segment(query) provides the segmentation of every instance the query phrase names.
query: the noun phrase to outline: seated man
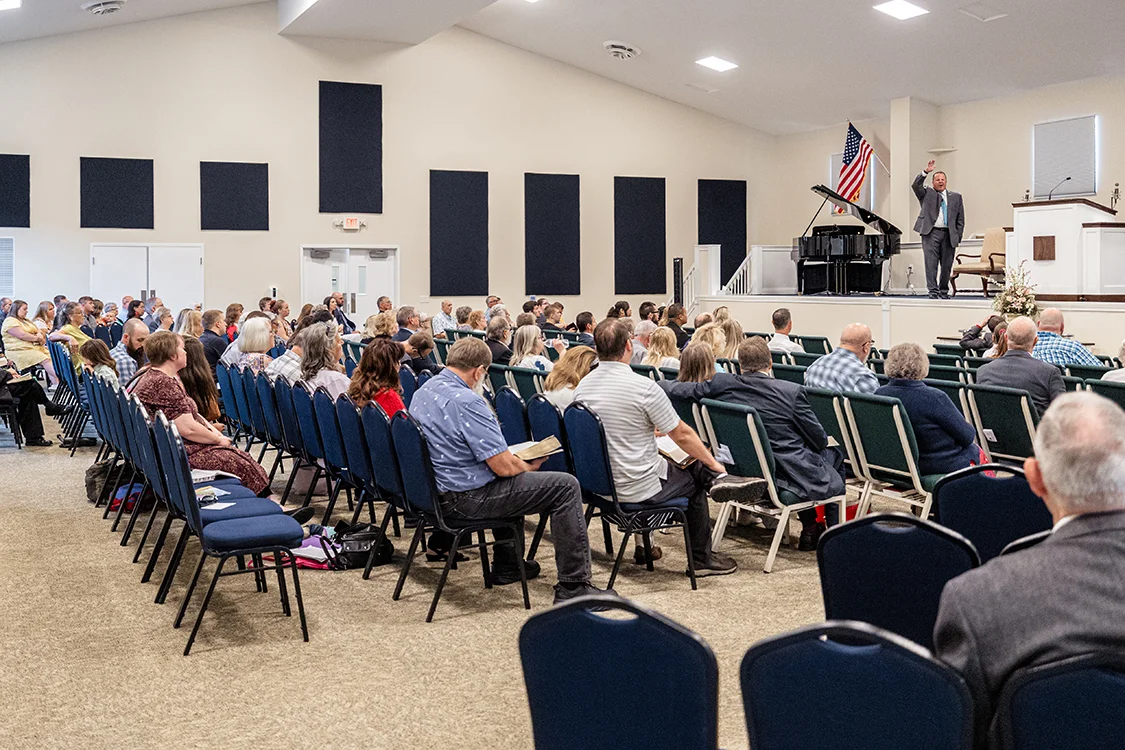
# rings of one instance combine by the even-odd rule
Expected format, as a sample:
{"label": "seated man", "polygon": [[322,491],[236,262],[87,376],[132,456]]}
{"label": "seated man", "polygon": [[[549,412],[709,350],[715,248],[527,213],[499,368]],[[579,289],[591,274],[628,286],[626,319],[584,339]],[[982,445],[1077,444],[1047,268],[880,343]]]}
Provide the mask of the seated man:
{"label": "seated man", "polygon": [[667,308],[667,327],[672,330],[676,336],[677,348],[681,350],[690,342],[690,337],[681,327],[687,323],[687,313],[683,305],[678,303],[674,303]]}
{"label": "seated man", "polygon": [[1038,340],[1031,355],[1040,360],[1065,367],[1073,364],[1078,365],[1099,366],[1103,364],[1077,340],[1063,337],[1064,329],[1064,319],[1061,310],[1049,308],[1041,312],[1038,327]]}
{"label": "seated man", "polygon": [[647,354],[647,351],[651,341],[651,336],[657,327],[656,323],[648,319],[643,319],[635,325],[634,336],[632,343],[633,347],[633,354],[630,364],[641,364]]}
{"label": "seated man", "polygon": [[1010,323],[1007,330],[1008,350],[1004,355],[979,367],[975,376],[977,384],[1006,387],[1026,391],[1039,415],[1043,415],[1053,400],[1065,392],[1065,383],[1058,367],[1033,357],[1032,352],[1036,346],[1037,334],[1035,322],[1027,317],[1018,317]]}
{"label": "seated man", "polygon": [[559,331],[565,330],[561,325],[564,308],[562,303],[556,302],[547,306],[544,310],[544,323],[539,326],[544,330]]}
{"label": "seated man", "polygon": [[201,324],[204,329],[199,339],[204,348],[206,358],[213,372],[229,344],[225,334],[226,330],[225,315],[223,311],[215,309],[209,309],[202,314]]}
{"label": "seated man", "polygon": [[803,347],[790,339],[789,335],[792,330],[792,319],[790,311],[785,308],[779,308],[772,313],[772,321],[774,333],[768,343],[768,348],[772,351],[777,351],[786,353],[795,352],[804,352]]}
{"label": "seated man", "polygon": [[704,311],[695,317],[693,324],[694,329],[697,330],[708,324],[713,322],[713,318],[711,314]]}
{"label": "seated man", "polygon": [[[772,361],[766,341],[756,336],[743,341],[737,349],[742,375],[717,373],[708,381],[698,383],[662,381],[658,384],[671,396],[696,401],[707,398],[754,407],[762,419],[776,463],[775,482],[778,489],[790,492],[805,501],[825,500],[844,494],[843,455],[828,445],[828,437],[812,409],[803,388],[799,385],[772,377]],[[815,508],[798,512],[803,527],[798,548],[804,551],[815,550],[824,526],[817,523]],[[832,504],[825,507],[826,519],[831,526],[838,521],[838,505]]]}
{"label": "seated man", "polygon": [[961,348],[967,352],[973,353],[977,356],[984,356],[986,352],[994,346],[994,333],[997,327],[1005,322],[1004,318],[998,315],[990,315],[983,323],[972,326],[964,332],[960,344]]}
{"label": "seated man", "polygon": [[1125,653],[1125,619],[1121,618],[1125,557],[1125,413],[1110,401],[1087,391],[1063,395],[1051,406],[1039,424],[1035,439],[1035,457],[1025,460],[1024,469],[1032,490],[1041,497],[1054,518],[1054,532],[1039,544],[1013,554],[1001,556],[948,582],[944,589],[934,635],[936,656],[962,673],[974,697],[979,747],[987,732],[1001,689],[1016,670],[1088,653]]}
{"label": "seated man", "polygon": [[839,345],[829,354],[815,360],[805,371],[804,382],[806,386],[841,392],[875,393],[879,386],[879,382],[874,373],[865,365],[873,343],[870,328],[864,324],[856,323],[846,326],[841,335]]}
{"label": "seated man", "polygon": [[422,329],[420,316],[416,308],[412,306],[403,306],[397,311],[396,318],[399,328],[397,332],[393,337],[393,341],[403,342],[407,341],[412,335]]}
{"label": "seated man", "polygon": [[435,347],[434,339],[425,331],[419,331],[411,336],[403,343],[404,351],[402,363],[408,365],[416,376],[426,370],[434,376],[444,368],[430,357]]}
{"label": "seated man", "polygon": [[[476,391],[482,386],[493,358],[486,344],[472,337],[458,340],[449,350],[447,367],[415,393],[409,410],[426,435],[443,513],[448,519],[503,518],[549,513],[559,582],[555,588],[555,604],[578,596],[605,593],[591,584],[591,559],[580,486],[572,474],[537,471],[543,461],[524,462],[509,451],[498,422],[487,402]],[[493,582],[501,585],[519,581],[518,564],[511,546],[496,546]],[[538,575],[539,566],[531,560],[525,565],[528,578]],[[497,539],[511,538],[510,530],[497,529],[493,532]]]}
{"label": "seated man", "polygon": [[355,323],[348,318],[345,312],[345,298],[342,292],[337,291],[332,293],[332,297],[336,302],[336,307],[334,315],[337,325],[341,327],[341,334],[353,333],[356,329]]}
{"label": "seated man", "polygon": [[485,306],[485,315],[486,323],[490,322],[492,314],[492,308],[497,305],[502,304],[502,301],[500,297],[496,295],[490,295],[486,297]]}
{"label": "seated man", "polygon": [[[717,502],[734,501],[750,504],[760,499],[765,491],[765,480],[731,477],[704,446],[693,429],[681,421],[668,397],[654,381],[632,371],[629,365],[632,355],[632,346],[625,326],[617,319],[606,319],[599,324],[594,335],[599,365],[580,381],[574,392],[574,401],[584,403],[600,418],[605,431],[610,464],[619,501],[623,503],[658,502],[680,497],[689,497],[687,513],[692,558],[697,576],[725,575],[736,571],[737,565],[732,558],[711,551],[708,495]],[[655,437],[657,432],[667,435],[695,461],[684,470],[662,456],[658,450]]]}
{"label": "seated man", "polygon": [[499,316],[488,322],[486,333],[486,344],[492,355],[494,364],[508,366],[511,360],[512,352],[509,346],[513,329],[505,317]]}
{"label": "seated man", "polygon": [[578,344],[594,347],[595,343],[593,334],[595,329],[595,318],[591,312],[585,311],[580,313],[576,317],[575,322],[578,334]]}
{"label": "seated man", "polygon": [[133,377],[139,368],[145,364],[144,344],[150,333],[148,328],[140,318],[134,318],[125,322],[122,332],[122,337],[118,344],[110,350],[110,355],[114,358],[119,382],[124,387]]}
{"label": "seated man", "polygon": [[446,299],[441,302],[440,308],[440,312],[433,317],[430,322],[434,338],[446,338],[445,330],[456,329],[457,325],[457,321],[453,316],[453,304],[451,300]]}
{"label": "seated man", "polygon": [[309,335],[324,335],[320,332],[309,333],[309,328],[307,327],[293,335],[291,344],[284,354],[274,359],[266,366],[265,373],[274,383],[279,379],[291,385],[301,379],[301,362],[303,355],[305,341]]}

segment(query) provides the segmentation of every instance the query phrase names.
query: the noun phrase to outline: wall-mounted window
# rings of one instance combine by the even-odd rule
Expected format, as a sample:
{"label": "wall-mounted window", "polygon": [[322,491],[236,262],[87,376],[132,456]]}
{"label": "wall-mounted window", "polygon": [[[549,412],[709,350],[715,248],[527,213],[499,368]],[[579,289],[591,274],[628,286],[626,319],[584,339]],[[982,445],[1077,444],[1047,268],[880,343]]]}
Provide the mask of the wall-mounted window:
{"label": "wall-mounted window", "polygon": [[1097,125],[1096,115],[1036,124],[1033,127],[1033,197],[1045,198],[1053,192],[1054,197],[1087,196],[1097,194]]}

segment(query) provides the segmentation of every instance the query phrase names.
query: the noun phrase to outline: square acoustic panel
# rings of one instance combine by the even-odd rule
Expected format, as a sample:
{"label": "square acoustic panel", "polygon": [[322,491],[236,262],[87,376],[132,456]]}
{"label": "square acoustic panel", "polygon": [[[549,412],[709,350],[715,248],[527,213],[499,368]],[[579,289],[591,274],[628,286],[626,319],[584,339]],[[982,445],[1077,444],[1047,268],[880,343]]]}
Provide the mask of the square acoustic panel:
{"label": "square acoustic panel", "polygon": [[144,159],[80,157],[81,228],[94,228],[154,229],[154,214],[153,161]]}
{"label": "square acoustic panel", "polygon": [[269,187],[268,164],[257,163],[200,162],[200,196],[201,230],[254,231],[269,231]]}
{"label": "square acoustic panel", "polygon": [[24,155],[0,154],[0,227],[9,227],[26,228],[30,227],[30,156]]}

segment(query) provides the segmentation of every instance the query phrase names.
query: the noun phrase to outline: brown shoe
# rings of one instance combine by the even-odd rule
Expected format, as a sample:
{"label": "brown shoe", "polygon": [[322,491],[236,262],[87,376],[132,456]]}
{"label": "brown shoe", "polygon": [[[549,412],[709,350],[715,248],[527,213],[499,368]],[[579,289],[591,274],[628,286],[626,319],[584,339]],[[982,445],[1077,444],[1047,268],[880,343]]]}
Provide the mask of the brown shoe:
{"label": "brown shoe", "polygon": [[[645,565],[646,561],[643,544],[635,546],[634,557],[634,563],[638,565]],[[662,548],[656,545],[651,545],[651,558],[654,562],[662,558]]]}

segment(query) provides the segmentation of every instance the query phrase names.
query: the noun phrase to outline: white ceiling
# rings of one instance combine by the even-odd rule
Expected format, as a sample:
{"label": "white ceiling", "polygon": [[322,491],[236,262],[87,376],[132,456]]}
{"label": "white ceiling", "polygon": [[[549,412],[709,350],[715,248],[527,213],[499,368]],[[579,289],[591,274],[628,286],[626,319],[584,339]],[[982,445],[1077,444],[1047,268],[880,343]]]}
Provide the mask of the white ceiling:
{"label": "white ceiling", "polygon": [[[770,133],[797,132],[887,114],[890,99],[910,95],[939,105],[1006,95],[1042,86],[1110,74],[1125,74],[1125,11],[1122,0],[913,0],[932,13],[901,22],[872,10],[877,0],[538,0],[292,0],[280,0],[278,29],[287,34],[418,43],[454,23],[498,40]],[[24,0],[24,8],[0,12],[0,43],[254,3],[261,0],[129,0],[121,12],[100,19],[80,10],[83,0]],[[630,61],[613,60],[602,48],[606,40],[622,41],[642,49],[642,56]],[[740,64],[737,70],[718,74],[693,63],[711,54]],[[1009,16],[986,24],[957,11],[970,4],[986,15],[1008,12]]]}

